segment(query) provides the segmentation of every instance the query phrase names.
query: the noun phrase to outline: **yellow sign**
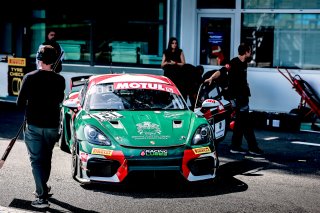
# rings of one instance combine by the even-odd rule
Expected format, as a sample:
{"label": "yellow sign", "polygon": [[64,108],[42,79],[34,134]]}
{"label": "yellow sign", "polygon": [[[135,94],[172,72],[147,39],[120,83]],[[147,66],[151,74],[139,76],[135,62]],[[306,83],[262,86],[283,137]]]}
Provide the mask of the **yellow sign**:
{"label": "yellow sign", "polygon": [[199,148],[196,148],[192,149],[195,154],[199,154],[210,153],[211,151],[209,147],[203,147]]}
{"label": "yellow sign", "polygon": [[26,59],[24,58],[14,58],[10,57],[12,58],[8,58],[8,65],[11,66],[18,66],[25,67],[26,65]]}
{"label": "yellow sign", "polygon": [[8,94],[11,96],[18,96],[22,83],[23,76],[26,74],[26,59],[24,58],[17,58],[9,57],[8,60]]}
{"label": "yellow sign", "polygon": [[113,150],[102,149],[98,148],[93,148],[91,154],[96,154],[100,155],[111,156],[113,151]]}

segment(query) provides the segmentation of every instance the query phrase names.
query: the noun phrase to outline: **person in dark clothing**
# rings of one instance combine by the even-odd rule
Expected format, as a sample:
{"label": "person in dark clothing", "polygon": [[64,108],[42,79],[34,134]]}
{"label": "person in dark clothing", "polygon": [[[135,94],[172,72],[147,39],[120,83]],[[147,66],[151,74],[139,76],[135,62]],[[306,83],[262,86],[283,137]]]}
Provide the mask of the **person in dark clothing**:
{"label": "person in dark clothing", "polygon": [[187,92],[185,90],[184,81],[180,78],[183,74],[184,67],[185,63],[185,59],[184,54],[182,49],[180,49],[178,43],[177,38],[173,37],[172,36],[169,40],[167,49],[163,52],[161,67],[164,71],[163,75],[167,77],[172,80],[182,94],[185,100],[187,96]]}
{"label": "person in dark clothing", "polygon": [[177,38],[173,37],[172,36],[169,40],[167,49],[164,51],[162,60],[161,67],[163,68],[167,65],[176,65],[181,66],[185,64],[185,59],[184,54],[182,49],[180,49],[178,43]]}
{"label": "person in dark clothing", "polygon": [[222,95],[224,99],[229,100],[230,100],[228,89],[229,80],[228,79],[228,72],[230,68],[230,66],[231,65],[227,64],[226,65],[222,67],[218,70],[214,70],[208,71],[203,75],[204,83],[206,83],[208,84],[208,88],[206,88],[210,91],[215,85],[212,83],[213,81],[222,89],[221,93],[221,97]]}
{"label": "person in dark clothing", "polygon": [[167,49],[164,51],[161,66],[165,72],[162,74],[172,80],[179,90],[181,94],[185,100],[189,99],[191,106],[190,110],[193,110],[197,93],[199,86],[202,82],[203,68],[202,70],[190,64],[186,64],[184,55],[183,50],[179,48],[177,38],[171,37],[169,40]]}
{"label": "person in dark clothing", "polygon": [[26,74],[23,78],[22,85],[17,100],[17,106],[26,109],[26,119],[27,123],[25,128],[24,137],[29,156],[36,188],[35,192],[37,199],[30,204],[33,206],[39,208],[45,208],[49,206],[48,200],[48,192],[50,188],[47,184],[50,176],[51,168],[51,161],[53,149],[55,144],[59,139],[60,114],[61,106],[60,106],[64,98],[65,80],[63,76],[52,71],[52,66],[55,62],[57,58],[57,52],[52,46],[44,45],[40,50],[38,55],[39,65],[39,69]]}
{"label": "person in dark clothing", "polygon": [[56,32],[52,30],[50,30],[47,35],[47,37],[46,41],[42,43],[39,47],[38,51],[36,55],[36,61],[37,69],[39,69],[39,65],[38,64],[39,62],[38,59],[37,60],[40,49],[45,45],[49,45],[55,48],[56,49],[58,57],[62,52],[62,55],[59,62],[57,63],[57,67],[55,68],[55,72],[58,73],[60,73],[62,70],[62,62],[64,59],[64,51],[61,45],[57,42],[56,37]]}
{"label": "person in dark clothing", "polygon": [[231,148],[229,152],[234,153],[246,154],[246,150],[241,147],[242,141],[243,135],[248,143],[249,154],[260,155],[264,153],[258,146],[254,132],[252,124],[249,119],[249,98],[251,95],[249,86],[247,80],[247,72],[248,62],[247,62],[251,55],[251,47],[245,44],[240,44],[238,48],[238,56],[234,58],[230,61],[230,69],[228,73],[229,83],[229,90],[230,100],[236,113],[235,118],[235,123],[233,131]]}
{"label": "person in dark clothing", "polygon": [[193,110],[194,110],[196,102],[196,100],[198,92],[200,86],[203,81],[202,75],[203,75],[204,70],[203,66],[200,65],[196,66],[196,67],[190,64],[186,64],[185,66],[184,64],[184,74],[181,76],[180,77],[183,82],[182,83],[184,90],[185,94],[183,94],[185,99],[188,97],[191,105],[190,109]]}

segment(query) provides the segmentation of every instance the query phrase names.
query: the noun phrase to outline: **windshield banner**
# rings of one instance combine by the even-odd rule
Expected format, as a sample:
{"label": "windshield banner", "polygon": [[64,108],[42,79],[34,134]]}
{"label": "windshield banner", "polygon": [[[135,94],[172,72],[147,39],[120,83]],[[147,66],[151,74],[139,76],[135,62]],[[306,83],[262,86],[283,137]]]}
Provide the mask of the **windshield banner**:
{"label": "windshield banner", "polygon": [[144,82],[115,82],[114,84],[114,88],[115,90],[124,89],[144,89],[157,90],[164,91],[172,93],[179,94],[179,93],[176,87],[170,85],[158,83]]}

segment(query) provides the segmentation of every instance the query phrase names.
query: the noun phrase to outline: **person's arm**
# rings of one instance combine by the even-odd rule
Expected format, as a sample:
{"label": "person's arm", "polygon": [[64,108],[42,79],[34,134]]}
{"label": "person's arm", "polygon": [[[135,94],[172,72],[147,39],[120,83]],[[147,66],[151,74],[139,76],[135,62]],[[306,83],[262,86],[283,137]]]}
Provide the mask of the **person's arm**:
{"label": "person's arm", "polygon": [[210,75],[212,76],[207,79],[205,79],[204,83],[209,83],[210,86],[212,82],[215,78],[216,79],[219,78],[221,74],[220,70],[215,71],[212,75]]}
{"label": "person's arm", "polygon": [[181,66],[185,64],[185,57],[183,51],[181,51],[180,58],[181,62],[180,63],[176,63],[176,64]]}
{"label": "person's arm", "polygon": [[161,68],[162,68],[166,65],[168,64],[166,60],[166,57],[164,53],[163,55],[161,64]]}
{"label": "person's arm", "polygon": [[238,69],[237,64],[235,59],[232,59],[230,62],[229,66],[228,77],[228,89],[230,97],[230,100],[236,99],[238,94],[239,86],[238,88],[239,82],[239,76],[237,75],[238,71]]}

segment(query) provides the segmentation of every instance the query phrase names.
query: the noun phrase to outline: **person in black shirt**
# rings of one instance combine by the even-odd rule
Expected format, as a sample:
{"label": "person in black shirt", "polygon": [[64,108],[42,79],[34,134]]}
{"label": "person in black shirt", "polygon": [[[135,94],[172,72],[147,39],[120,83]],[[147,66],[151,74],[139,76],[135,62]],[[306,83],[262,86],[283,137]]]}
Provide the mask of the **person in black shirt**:
{"label": "person in black shirt", "polygon": [[49,45],[55,48],[56,51],[58,56],[62,53],[60,60],[57,64],[57,66],[54,71],[57,73],[60,73],[62,70],[62,62],[64,59],[64,50],[61,45],[57,42],[56,37],[56,33],[54,30],[50,30],[47,35],[47,37],[46,41],[42,43],[39,47],[38,51],[36,55],[36,61],[37,69],[39,69],[39,65],[38,56],[40,49],[45,45]]}
{"label": "person in black shirt", "polygon": [[228,91],[228,83],[229,85],[228,78],[228,71],[231,65],[227,64],[226,65],[222,67],[218,70],[212,70],[207,72],[203,75],[204,83],[207,83],[208,85],[208,89],[209,91],[213,89],[214,84],[211,82],[215,81],[222,90],[221,93],[221,97],[222,95],[224,99],[229,100],[230,100],[229,94]]}
{"label": "person in black shirt", "polygon": [[169,40],[167,49],[163,52],[163,56],[161,66],[163,68],[167,66],[168,64],[169,66],[174,65],[183,66],[185,63],[185,59],[184,54],[182,49],[180,49],[178,43],[177,38],[173,37],[172,36]]}
{"label": "person in black shirt", "polygon": [[181,77],[181,80],[183,80],[183,82],[185,90],[184,89],[185,95],[184,99],[188,98],[185,96],[188,96],[191,106],[190,109],[193,110],[194,110],[196,102],[196,100],[199,89],[200,86],[203,81],[202,75],[203,75],[204,70],[203,66],[200,65],[196,66],[196,67],[190,64],[186,64],[184,67],[184,73]]}
{"label": "person in black shirt", "polygon": [[65,80],[63,76],[52,71],[52,66],[55,62],[57,58],[57,52],[51,45],[44,45],[40,50],[38,55],[39,65],[39,69],[26,74],[23,78],[22,85],[17,100],[18,107],[26,109],[26,119],[27,123],[24,134],[25,134],[25,141],[29,156],[36,188],[35,192],[37,199],[30,204],[33,206],[39,208],[45,208],[49,206],[48,199],[48,192],[50,188],[47,184],[50,176],[51,168],[51,162],[52,154],[55,143],[59,140],[60,112],[61,108],[60,106],[64,98]]}
{"label": "person in black shirt", "polygon": [[240,44],[238,48],[238,56],[234,58],[230,61],[230,69],[228,73],[229,83],[229,90],[230,100],[236,112],[234,130],[233,128],[232,142],[230,152],[235,153],[246,154],[246,150],[241,147],[242,141],[243,135],[248,143],[249,154],[260,155],[264,153],[258,146],[254,132],[252,124],[249,119],[249,98],[251,95],[249,86],[247,80],[247,73],[248,61],[251,55],[251,47],[245,44]]}
{"label": "person in black shirt", "polygon": [[169,40],[167,49],[163,52],[161,67],[164,71],[163,75],[167,77],[172,80],[179,90],[184,98],[186,99],[187,97],[187,93],[184,79],[182,78],[184,69],[185,61],[185,57],[182,49],[180,49],[178,43],[177,38],[173,37],[172,36]]}
{"label": "person in black shirt", "polygon": [[[216,98],[224,99],[230,101],[230,97],[228,89],[229,85],[228,72],[230,68],[230,64],[226,64],[218,70],[211,70],[206,72],[203,76],[204,81],[203,82],[204,84],[202,93],[201,102],[203,102],[206,98],[210,98],[209,97],[210,92],[216,88],[218,88],[220,92],[220,94],[218,91],[218,97]],[[231,108],[227,108],[227,114],[226,118],[227,128],[230,129],[232,125],[231,122],[234,120],[233,115],[233,109]]]}

